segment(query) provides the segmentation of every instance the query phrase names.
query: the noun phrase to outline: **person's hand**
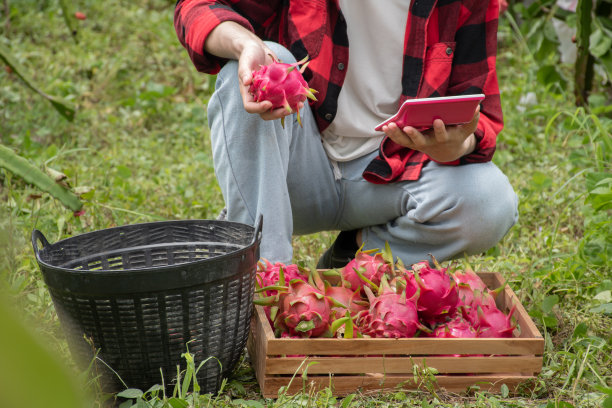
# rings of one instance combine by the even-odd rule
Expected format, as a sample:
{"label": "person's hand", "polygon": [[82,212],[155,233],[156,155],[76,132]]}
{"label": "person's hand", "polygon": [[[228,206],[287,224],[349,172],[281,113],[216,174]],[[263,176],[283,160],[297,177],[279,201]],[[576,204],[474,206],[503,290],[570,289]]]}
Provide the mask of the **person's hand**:
{"label": "person's hand", "polygon": [[[260,115],[265,120],[276,120],[290,114],[284,107],[273,109],[272,103],[268,101],[256,102],[253,96],[249,92],[249,88],[252,82],[252,73],[260,68],[260,65],[266,65],[279,60],[275,55],[263,42],[249,41],[242,49],[238,62],[238,73],[240,85],[240,91],[242,96],[244,107],[247,112]],[[303,103],[300,103],[299,109],[303,108]]]}
{"label": "person's hand", "polygon": [[436,119],[433,124],[433,128],[420,132],[413,127],[407,126],[401,129],[393,122],[387,125],[383,126],[382,130],[392,140],[399,145],[425,153],[432,159],[438,162],[450,162],[470,153],[475,149],[476,143],[474,132],[476,130],[480,113],[480,107],[477,107],[472,120],[466,124],[450,126],[446,126],[441,119]]}

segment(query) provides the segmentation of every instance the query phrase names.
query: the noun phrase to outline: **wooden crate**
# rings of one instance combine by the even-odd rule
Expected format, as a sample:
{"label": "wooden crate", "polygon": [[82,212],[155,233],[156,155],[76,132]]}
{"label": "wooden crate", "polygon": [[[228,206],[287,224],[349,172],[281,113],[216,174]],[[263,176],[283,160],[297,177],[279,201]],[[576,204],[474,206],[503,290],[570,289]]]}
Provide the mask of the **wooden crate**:
{"label": "wooden crate", "polygon": [[[359,390],[366,391],[402,388],[407,390],[418,389],[420,385],[414,381],[413,369],[414,365],[437,368],[436,387],[453,392],[462,392],[472,386],[479,386],[480,390],[499,391],[503,383],[513,392],[520,385],[529,386],[541,370],[544,341],[537,328],[510,287],[506,286],[496,300],[498,307],[507,313],[514,304],[518,305],[514,315],[518,319],[520,334],[517,329],[513,338],[490,339],[486,338],[468,339],[417,338],[395,339],[367,338],[345,339],[322,338],[310,339],[276,339],[262,307],[256,305],[247,347],[263,397],[276,398],[281,387],[290,385],[288,393],[299,392],[303,386],[302,372],[307,365],[307,385],[320,389],[331,386],[334,395],[343,396]],[[497,288],[505,283],[500,274],[484,272],[478,274],[489,288]],[[310,361],[318,364],[309,365]]]}

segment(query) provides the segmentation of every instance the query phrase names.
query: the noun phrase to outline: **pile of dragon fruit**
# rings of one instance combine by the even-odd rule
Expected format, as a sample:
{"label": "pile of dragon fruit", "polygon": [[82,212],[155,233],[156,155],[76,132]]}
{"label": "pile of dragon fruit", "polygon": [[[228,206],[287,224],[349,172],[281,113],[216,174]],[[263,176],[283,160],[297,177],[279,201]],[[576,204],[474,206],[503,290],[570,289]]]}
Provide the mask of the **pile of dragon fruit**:
{"label": "pile of dragon fruit", "polygon": [[507,315],[496,306],[495,298],[504,287],[490,290],[471,268],[449,270],[442,267],[432,256],[432,262],[422,261],[407,268],[400,262],[393,263],[393,257],[384,252],[359,251],[351,262],[339,269],[319,272],[315,269],[301,268],[294,264],[271,263],[264,259],[257,264],[257,297],[254,302],[263,306],[276,337],[291,338],[339,337],[348,338],[362,337],[385,338],[434,337],[443,338],[498,338],[511,337],[517,325],[513,320],[514,306]]}

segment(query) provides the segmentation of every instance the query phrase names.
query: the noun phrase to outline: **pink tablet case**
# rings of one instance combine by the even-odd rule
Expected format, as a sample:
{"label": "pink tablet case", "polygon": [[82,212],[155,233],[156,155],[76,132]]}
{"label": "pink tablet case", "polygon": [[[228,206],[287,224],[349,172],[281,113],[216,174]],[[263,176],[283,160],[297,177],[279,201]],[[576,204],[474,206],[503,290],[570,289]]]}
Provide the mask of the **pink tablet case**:
{"label": "pink tablet case", "polygon": [[383,126],[394,121],[401,128],[405,126],[411,126],[419,128],[428,128],[432,127],[434,119],[441,118],[446,125],[453,125],[467,123],[472,119],[477,105],[486,97],[482,94],[475,94],[473,95],[463,95],[447,97],[441,97],[414,99],[405,101],[395,115],[376,126],[375,131],[381,131]]}

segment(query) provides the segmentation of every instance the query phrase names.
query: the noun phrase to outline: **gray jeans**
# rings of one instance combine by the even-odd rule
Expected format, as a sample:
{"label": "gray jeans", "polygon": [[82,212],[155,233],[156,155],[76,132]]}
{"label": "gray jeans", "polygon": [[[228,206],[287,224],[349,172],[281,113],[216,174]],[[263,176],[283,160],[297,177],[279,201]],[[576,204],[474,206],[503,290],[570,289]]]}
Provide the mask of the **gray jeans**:
{"label": "gray jeans", "polygon": [[[419,180],[377,185],[363,180],[361,173],[377,152],[350,162],[338,163],[341,177],[336,176],[322,145],[320,135],[309,106],[300,111],[303,127],[298,124],[295,115],[286,117],[284,129],[279,120],[265,121],[257,115],[247,113],[244,109],[238,86],[237,63],[231,60],[218,74],[215,91],[210,100],[208,108],[215,171],[227,207],[229,220],[253,225],[258,214],[263,214],[263,229],[261,256],[275,262],[292,263],[292,235],[313,233],[319,231],[361,229],[365,249],[382,248],[388,242],[394,255],[408,265],[428,258],[429,252],[441,261],[468,254],[480,253],[495,245],[518,219],[517,198],[506,176],[492,163],[446,166],[430,162],[424,168]],[[267,43],[283,62],[296,61],[287,49],[273,43]]]}

